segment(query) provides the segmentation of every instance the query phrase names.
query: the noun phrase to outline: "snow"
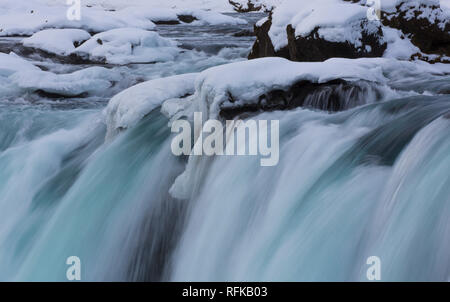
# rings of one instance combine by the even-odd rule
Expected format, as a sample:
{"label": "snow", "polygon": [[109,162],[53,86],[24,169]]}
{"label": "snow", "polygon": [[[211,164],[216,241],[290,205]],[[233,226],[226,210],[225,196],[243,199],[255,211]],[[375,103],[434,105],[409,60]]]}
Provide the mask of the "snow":
{"label": "snow", "polygon": [[29,71],[27,72],[39,71],[40,69],[32,64],[32,63],[21,58],[13,53],[8,54],[0,53],[0,97],[6,97],[14,95],[17,91],[17,87],[12,83],[9,77],[19,71]]}
{"label": "snow", "polygon": [[240,107],[244,105],[257,103],[261,95],[274,90],[286,90],[295,83],[304,80],[316,83],[322,83],[337,79],[343,79],[349,81],[365,80],[382,85],[387,85],[392,79],[402,78],[408,74],[420,74],[424,72],[429,72],[439,74],[450,71],[450,66],[445,64],[436,64],[432,65],[424,62],[414,62],[398,61],[393,59],[375,58],[349,59],[335,58],[322,62],[294,62],[281,58],[264,58],[234,63],[211,68],[201,73],[196,80],[195,94],[192,99],[193,105],[185,112],[184,116],[191,117],[193,112],[202,112],[206,119],[217,119],[221,109]]}
{"label": "snow", "polygon": [[177,43],[169,39],[161,37],[158,33],[135,28],[119,28],[97,34],[77,48],[73,53],[83,56],[88,56],[90,60],[99,61],[105,60],[107,63],[116,64],[141,63],[168,61],[172,60],[180,51],[177,46]]}
{"label": "snow", "polygon": [[217,12],[203,10],[209,7],[198,2],[199,6],[188,5],[189,1],[181,1],[175,3],[185,5],[159,5],[163,2],[153,0],[149,1],[137,1],[138,6],[131,6],[132,3],[116,1],[117,7],[102,1],[103,6],[95,1],[96,5],[91,6],[83,1],[79,20],[69,20],[66,15],[69,8],[65,1],[55,1],[33,0],[22,1],[8,0],[1,0],[0,5],[0,36],[19,35],[30,35],[44,29],[55,28],[70,28],[83,29],[89,32],[97,33],[113,29],[127,27],[134,27],[148,30],[155,29],[155,24],[150,20],[160,21],[168,17],[173,20],[179,15],[192,15],[197,18],[196,24],[246,24],[245,20],[221,14]]}
{"label": "snow", "polygon": [[67,15],[68,6],[60,4],[58,5],[48,5],[36,0],[18,1],[7,0],[0,3],[0,14],[1,26],[0,36],[13,35],[30,35],[41,30],[51,28],[74,28],[83,29],[90,32],[100,32],[114,28],[127,27],[136,27],[144,29],[153,29],[156,25],[147,19],[137,18],[130,13],[123,13],[119,11],[106,11],[102,8],[94,7],[89,8],[83,7],[81,13],[81,20],[68,20]]}
{"label": "snow", "polygon": [[[269,31],[269,35],[276,51],[286,47],[288,43],[286,28],[289,24],[295,29],[295,35],[304,37],[309,35],[314,29],[319,28],[318,33],[319,37],[332,42],[348,42],[358,47],[362,47],[360,23],[364,21],[364,30],[370,33],[375,33],[381,25],[379,22],[367,20],[368,7],[361,4],[366,2],[357,3],[345,2],[341,0],[326,0],[310,1],[286,0],[273,10],[272,25]],[[414,11],[419,11],[419,17],[428,19],[432,23],[438,23],[443,29],[448,22],[450,14],[450,0],[441,0],[444,11],[430,9],[434,5],[438,5],[440,0],[383,0],[380,5],[382,10],[394,13],[397,5],[403,3],[400,10],[407,11],[406,17],[415,18]],[[392,57],[406,59],[411,58],[405,55],[417,53],[416,48],[407,41],[401,40],[396,32],[382,26],[383,30],[387,35],[386,40],[394,45],[388,45],[388,54],[392,54]],[[262,19],[257,25],[261,25],[266,19]]]}
{"label": "snow", "polygon": [[121,92],[112,98],[104,112],[105,116],[105,120],[107,127],[107,138],[111,138],[115,135],[122,129],[127,129],[137,124],[141,119],[168,99],[179,98],[194,93],[194,82],[197,74],[184,74],[147,81],[134,86]]}
{"label": "snow", "polygon": [[[443,30],[448,23],[448,17],[450,12],[444,1],[434,0],[411,0],[407,1],[393,0],[387,0],[386,3],[383,3],[382,9],[393,14],[394,15],[398,15],[401,11],[407,20],[415,18],[422,19],[428,19],[430,23],[434,24],[438,24]],[[443,3],[444,3],[441,10],[432,8],[438,6]],[[397,8],[398,4],[400,6]]]}
{"label": "snow", "polygon": [[[87,5],[97,5],[106,8],[113,9],[119,9],[128,6],[148,7],[170,9],[199,9],[217,12],[234,12],[233,6],[229,2],[228,0],[125,0],[83,0],[83,3]],[[265,8],[269,8],[276,6],[284,0],[250,0],[255,3],[261,3]],[[247,5],[248,0],[235,0],[233,1]],[[45,2],[62,3],[66,0],[54,0],[52,1],[48,0]]]}
{"label": "snow", "polygon": [[49,93],[72,97],[87,93],[101,92],[112,87],[114,81],[120,80],[120,75],[108,69],[101,67],[90,67],[68,74],[55,74],[51,72],[36,70],[19,71],[13,74],[9,78],[13,83],[23,90],[32,91],[42,90]]}
{"label": "snow", "polygon": [[287,45],[287,37],[286,28],[289,23],[295,28],[295,35],[304,37],[310,34],[315,28],[320,27],[319,35],[328,40],[336,42],[342,42],[347,41],[355,45],[361,45],[358,41],[361,37],[361,33],[354,35],[355,31],[351,27],[367,18],[367,7],[357,4],[347,3],[340,0],[323,0],[311,2],[305,2],[293,0],[287,0],[274,10],[272,25],[269,34],[273,43],[275,50],[279,50]]}
{"label": "snow", "polygon": [[25,71],[29,72],[34,71],[39,71],[41,70],[30,62],[25,60],[13,53],[8,54],[0,53],[0,77],[7,77],[19,71]]}
{"label": "snow", "polygon": [[[157,8],[184,9],[190,9],[194,8],[198,9],[209,10],[217,12],[231,12],[233,11],[232,7],[227,0],[125,0],[82,0],[88,5],[98,5],[107,8],[122,8],[128,6],[150,7]],[[64,0],[59,0],[59,2],[64,2]]]}
{"label": "snow", "polygon": [[415,62],[399,61],[394,59],[378,58],[345,59],[339,58],[330,59],[324,62],[294,62],[281,58],[272,57],[233,63],[210,68],[198,74],[186,74],[148,81],[132,87],[120,93],[112,98],[104,112],[108,131],[107,138],[112,138],[122,129],[126,129],[134,126],[145,116],[157,107],[162,106],[161,111],[169,118],[177,118],[183,116],[191,120],[194,112],[202,112],[204,119],[218,119],[221,109],[238,107],[257,103],[260,96],[274,90],[286,90],[299,81],[305,80],[315,83],[323,83],[337,79],[352,81],[362,80],[385,86],[392,81],[415,75],[419,75],[425,72],[433,74],[450,74],[450,68],[449,64],[430,64],[421,61]]}
{"label": "snow", "polygon": [[383,32],[385,39],[387,43],[387,48],[383,56],[387,58],[395,58],[401,60],[409,60],[413,54],[421,53],[420,49],[411,43],[411,41],[407,38],[404,35],[401,31],[393,28],[383,27]]}
{"label": "snow", "polygon": [[4,91],[0,90],[1,95],[17,95],[17,92],[33,92],[39,90],[49,93],[71,97],[87,93],[101,93],[113,86],[113,84],[121,79],[121,75],[118,73],[103,67],[92,67],[84,69],[67,74],[57,74],[47,71],[43,71],[28,61],[19,57],[13,53],[8,54],[0,53],[0,87],[7,89]]}
{"label": "snow", "polygon": [[60,55],[67,55],[74,51],[75,47],[74,42],[78,42],[79,43],[87,40],[91,38],[91,35],[87,32],[83,30],[79,29],[48,29],[39,32],[28,38],[25,38],[22,42],[24,46],[36,48],[41,49],[50,53],[54,53]]}
{"label": "snow", "polygon": [[255,8],[261,7],[260,8],[261,11],[270,11],[283,2],[283,0],[233,0],[234,3],[238,4],[241,9],[248,10],[249,8],[249,3],[252,3]]}
{"label": "snow", "polygon": [[450,1],[448,0],[440,0],[440,3],[441,7],[446,13],[448,16],[450,13]]}

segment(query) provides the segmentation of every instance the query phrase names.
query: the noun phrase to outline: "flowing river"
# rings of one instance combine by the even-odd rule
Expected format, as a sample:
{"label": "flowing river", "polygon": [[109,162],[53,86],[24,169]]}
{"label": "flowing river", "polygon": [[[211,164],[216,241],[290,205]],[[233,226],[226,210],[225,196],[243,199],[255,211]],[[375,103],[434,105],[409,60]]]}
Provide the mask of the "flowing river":
{"label": "flowing river", "polygon": [[[27,93],[14,98],[0,97],[0,281],[66,281],[67,257],[76,256],[82,260],[82,280],[133,281],[366,281],[367,257],[376,256],[382,260],[383,280],[426,281],[449,281],[450,274],[450,76],[425,74],[393,83],[392,87],[402,92],[384,101],[372,103],[331,114],[323,111],[300,108],[291,110],[260,113],[252,118],[267,120],[280,119],[280,161],[276,167],[260,167],[259,158],[243,157],[201,157],[190,168],[191,196],[183,201],[174,198],[168,193],[175,180],[186,168],[187,158],[174,157],[170,149],[172,136],[166,117],[156,109],[135,127],[124,132],[109,142],[105,142],[106,129],[103,110],[113,95],[139,82],[172,75],[202,71],[210,67],[246,59],[255,37],[244,35],[261,16],[256,14],[243,15],[250,22],[247,27],[161,25],[157,29],[162,36],[173,38],[181,42],[185,52],[173,62],[111,66],[109,70],[121,79],[115,87],[88,97],[53,98],[37,93]],[[33,54],[21,54],[55,73],[72,72],[89,66],[67,64]],[[0,49],[14,50],[18,38],[1,38]]]}

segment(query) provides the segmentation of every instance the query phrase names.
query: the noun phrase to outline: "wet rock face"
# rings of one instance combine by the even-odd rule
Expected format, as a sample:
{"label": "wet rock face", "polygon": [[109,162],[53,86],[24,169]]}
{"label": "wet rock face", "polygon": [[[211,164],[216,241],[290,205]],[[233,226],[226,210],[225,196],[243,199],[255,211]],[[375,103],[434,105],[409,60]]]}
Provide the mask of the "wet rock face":
{"label": "wet rock face", "polygon": [[[405,34],[409,35],[413,44],[419,48],[422,52],[430,54],[436,54],[450,56],[450,22],[445,17],[440,7],[436,5],[430,5],[422,4],[417,7],[411,6],[405,1],[398,5],[395,13],[382,12],[382,23],[386,26],[400,30]],[[435,21],[431,23],[430,19]]]}
{"label": "wet rock face", "polygon": [[[273,90],[260,96],[258,101],[250,104],[226,107],[221,109],[220,116],[227,120],[232,120],[238,116],[247,115],[262,111],[289,110],[300,107],[308,108],[330,112],[337,112],[349,109],[364,104],[366,100],[366,96],[371,93],[381,97],[381,94],[377,88],[363,81],[357,82],[350,82],[340,79],[322,83],[313,83],[309,81],[299,81],[286,90]],[[228,94],[230,104],[239,103],[235,96]]]}

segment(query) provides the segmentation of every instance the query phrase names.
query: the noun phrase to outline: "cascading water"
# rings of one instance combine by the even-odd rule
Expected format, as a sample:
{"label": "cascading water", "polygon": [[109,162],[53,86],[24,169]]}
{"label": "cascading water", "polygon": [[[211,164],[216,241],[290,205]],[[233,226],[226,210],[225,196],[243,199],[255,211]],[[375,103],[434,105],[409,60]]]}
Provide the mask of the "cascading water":
{"label": "cascading water", "polygon": [[[1,100],[0,106],[0,280],[66,281],[66,257],[77,256],[83,261],[82,280],[213,281],[327,281],[366,280],[366,259],[371,256],[382,258],[383,280],[426,280],[447,281],[450,277],[450,99],[444,90],[449,76],[424,76],[390,84],[398,91],[377,101],[357,103],[347,94],[346,110],[334,113],[305,108],[251,114],[253,119],[280,120],[280,161],[276,167],[261,167],[259,157],[175,157],[170,150],[172,136],[167,119],[157,107],[134,127],[123,132],[113,140],[105,142],[106,129],[101,111],[105,102],[90,103],[74,100],[61,103]],[[150,78],[173,74],[199,71],[210,66],[242,59],[237,50],[227,54],[186,54],[182,63],[112,69],[118,73],[151,73]],[[310,97],[306,103],[313,107],[327,102],[328,93],[320,93]],[[182,184],[191,190],[183,200],[173,198]],[[177,179],[183,172],[187,183],[179,184]]]}
{"label": "cascading water", "polygon": [[193,171],[192,187],[198,188],[192,194],[188,204],[192,207],[184,234],[174,257],[173,280],[244,280],[321,281],[366,280],[366,259],[374,255],[383,259],[384,280],[447,280],[449,273],[448,251],[450,179],[448,173],[450,166],[449,111],[449,97],[414,97],[375,104],[332,115],[300,109],[290,112],[277,112],[258,115],[258,119],[280,119],[280,163],[275,167],[261,169],[257,160],[246,158],[216,158],[212,161],[202,158]]}

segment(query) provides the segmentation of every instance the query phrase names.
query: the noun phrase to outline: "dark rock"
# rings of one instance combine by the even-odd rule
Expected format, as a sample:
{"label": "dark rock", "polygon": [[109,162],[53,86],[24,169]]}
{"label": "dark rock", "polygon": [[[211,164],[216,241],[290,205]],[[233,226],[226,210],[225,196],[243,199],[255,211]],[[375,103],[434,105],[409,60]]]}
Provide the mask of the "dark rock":
{"label": "dark rock", "polygon": [[79,47],[81,45],[88,40],[83,40],[81,41],[74,41],[73,44],[75,48]]}
{"label": "dark rock", "polygon": [[[52,53],[39,49],[25,46],[19,41],[15,43],[10,43],[4,44],[0,43],[0,52],[6,53],[13,52],[22,57],[28,58],[37,61],[42,61],[42,59],[49,59],[55,62],[63,64],[71,64],[78,65],[91,64],[95,64],[104,65],[104,62],[93,61],[86,57],[82,57],[78,55],[74,54],[70,54],[69,56],[65,56],[59,55]],[[84,41],[80,42],[80,46],[81,45]]]}
{"label": "dark rock", "polygon": [[[260,26],[255,26],[255,32],[257,39],[250,54],[249,59],[274,56],[283,57],[295,61],[323,61],[332,57],[356,58],[365,57],[382,57],[388,45],[384,40],[382,26],[398,29],[416,46],[423,52],[413,55],[411,59],[418,59],[434,63],[439,62],[448,63],[450,55],[450,22],[445,19],[445,15],[439,6],[423,4],[416,6],[405,1],[396,6],[396,12],[381,12],[381,22],[364,19],[349,25],[349,29],[361,33],[361,39],[362,48],[347,42],[339,42],[327,41],[319,36],[320,28],[316,28],[307,36],[295,36],[295,30],[291,25],[287,25],[288,46],[276,51],[268,34],[272,24],[272,15]],[[356,4],[362,2],[358,0],[343,0]],[[434,22],[429,21],[428,15],[433,18]],[[427,56],[427,54],[440,56]],[[374,31],[374,26],[379,28]],[[409,18],[412,14],[415,18]]]}
{"label": "dark rock", "polygon": [[295,61],[322,61],[334,57],[352,58],[369,57],[378,57],[382,56],[387,47],[387,43],[383,39],[383,35],[380,25],[375,32],[368,30],[368,26],[375,26],[366,20],[362,20],[352,26],[352,30],[357,30],[361,32],[361,39],[362,47],[358,47],[348,42],[336,42],[328,41],[320,37],[318,33],[319,28],[315,28],[307,37],[295,36],[295,29],[290,25],[287,26],[288,46],[276,51],[268,34],[272,23],[271,16],[268,20],[259,27],[255,25],[255,31],[257,38],[248,59],[274,56],[286,58]]}
{"label": "dark rock", "polygon": [[271,27],[272,23],[271,15],[266,21],[260,26],[255,25],[254,30],[255,34],[257,38],[253,46],[248,58],[251,59],[266,57],[274,57],[272,56],[283,57],[288,59],[290,58],[288,46],[278,51],[275,51],[274,47],[268,33]]}
{"label": "dark rock", "polygon": [[[386,26],[400,30],[405,34],[409,35],[412,43],[419,48],[422,52],[430,54],[436,54],[450,56],[450,22],[446,20],[441,8],[439,6],[422,4],[418,7],[410,6],[407,1],[406,1],[399,4],[396,8],[396,12],[392,13],[382,12],[382,23]],[[433,12],[435,18],[434,22],[423,16],[423,11]],[[409,17],[412,13],[415,17],[410,19]]]}
{"label": "dark rock", "polygon": [[234,37],[248,37],[255,36],[255,33],[253,31],[249,30],[243,30],[233,34]]}
{"label": "dark rock", "polygon": [[164,20],[160,21],[151,21],[157,25],[177,25],[181,23],[180,21],[176,20]]}
{"label": "dark rock", "polygon": [[[348,82],[344,80],[338,79],[323,83],[314,83],[303,80],[293,85],[287,90],[274,90],[260,96],[257,102],[245,105],[232,107],[222,108],[220,114],[223,118],[229,120],[241,115],[263,111],[290,110],[299,107],[309,108],[331,112],[336,112],[348,109],[364,104],[367,95],[369,91],[378,95],[380,93],[377,88],[363,81],[357,82]],[[235,103],[239,104],[234,96],[228,93],[229,103]]]}
{"label": "dark rock", "polygon": [[103,41],[101,39],[97,39],[96,42],[101,45],[103,45]]}
{"label": "dark rock", "polygon": [[178,19],[182,22],[187,23],[191,23],[197,20],[199,20],[195,17],[190,15],[177,15]]}
{"label": "dark rock", "polygon": [[199,19],[191,15],[177,15],[178,20],[153,20],[151,21],[157,25],[178,25],[182,23],[191,23]]}
{"label": "dark rock", "polygon": [[318,32],[320,28],[316,27],[307,37],[295,37],[295,29],[290,25],[287,26],[288,39],[289,59],[295,61],[323,61],[333,57],[351,58],[372,57],[381,57],[386,49],[388,44],[383,39],[383,34],[380,27],[377,32],[371,33],[365,30],[368,21],[362,21],[359,25],[358,29],[361,33],[361,39],[362,47],[358,47],[348,42],[336,42],[328,41],[320,37]]}
{"label": "dark rock", "polygon": [[252,1],[248,0],[247,5],[245,6],[232,0],[229,0],[229,2],[233,7],[236,12],[242,13],[246,13],[251,12],[260,11],[263,9],[262,5],[255,5]]}
{"label": "dark rock", "polygon": [[83,93],[76,95],[69,95],[54,93],[49,92],[40,89],[35,91],[35,93],[39,95],[41,97],[51,99],[56,99],[75,98],[84,98],[88,96],[88,94],[87,93]]}

